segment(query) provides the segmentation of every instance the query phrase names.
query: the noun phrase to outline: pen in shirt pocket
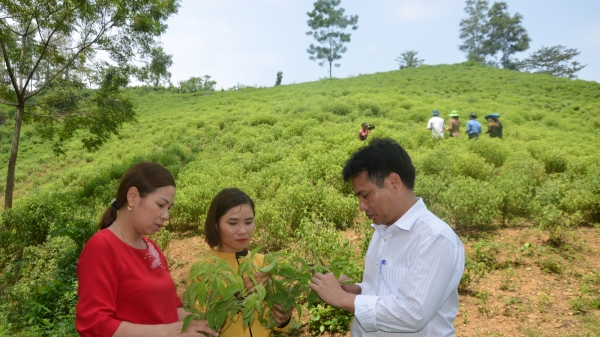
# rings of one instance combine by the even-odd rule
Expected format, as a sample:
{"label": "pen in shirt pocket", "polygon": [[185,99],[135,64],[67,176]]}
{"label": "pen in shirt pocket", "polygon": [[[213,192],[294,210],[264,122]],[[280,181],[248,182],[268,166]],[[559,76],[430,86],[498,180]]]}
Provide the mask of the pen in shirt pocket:
{"label": "pen in shirt pocket", "polygon": [[380,271],[379,272],[381,273],[382,266],[386,264],[386,260],[384,259],[383,259],[380,264]]}

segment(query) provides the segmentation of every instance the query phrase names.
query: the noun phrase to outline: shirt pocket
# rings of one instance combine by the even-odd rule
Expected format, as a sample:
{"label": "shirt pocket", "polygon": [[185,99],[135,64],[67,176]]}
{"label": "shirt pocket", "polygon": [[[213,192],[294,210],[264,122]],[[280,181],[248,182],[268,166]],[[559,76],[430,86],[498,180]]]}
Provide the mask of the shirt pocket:
{"label": "shirt pocket", "polygon": [[387,265],[381,265],[379,276],[378,285],[378,295],[381,296],[395,295],[398,293],[398,289],[401,287],[402,281],[406,273],[406,268],[398,268],[392,267],[386,264]]}

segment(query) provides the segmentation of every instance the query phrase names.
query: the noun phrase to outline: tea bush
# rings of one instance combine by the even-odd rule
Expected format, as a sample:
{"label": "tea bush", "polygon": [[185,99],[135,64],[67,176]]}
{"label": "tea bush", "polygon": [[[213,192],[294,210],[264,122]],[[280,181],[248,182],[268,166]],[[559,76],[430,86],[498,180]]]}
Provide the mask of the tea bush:
{"label": "tea bush", "polygon": [[490,182],[479,182],[469,177],[459,177],[452,181],[447,189],[441,192],[440,197],[441,202],[445,205],[443,214],[456,228],[460,229],[465,227],[476,226],[487,227],[498,217],[500,196],[498,192]]}

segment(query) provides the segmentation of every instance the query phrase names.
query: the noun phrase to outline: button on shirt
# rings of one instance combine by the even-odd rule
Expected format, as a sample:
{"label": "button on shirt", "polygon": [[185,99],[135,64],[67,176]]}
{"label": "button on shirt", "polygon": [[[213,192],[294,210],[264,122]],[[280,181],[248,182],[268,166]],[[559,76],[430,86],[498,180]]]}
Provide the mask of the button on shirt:
{"label": "button on shirt", "polygon": [[453,323],[458,312],[459,302],[457,287],[464,269],[464,247],[452,228],[428,210],[421,198],[397,221],[392,226],[380,225],[372,225],[375,230],[366,254],[363,282],[358,284],[361,288],[361,294],[355,297],[355,316],[352,323],[351,336],[407,336],[414,337],[437,336],[454,336],[455,332]]}
{"label": "button on shirt", "polygon": [[482,132],[482,128],[480,123],[477,120],[473,119],[467,123],[466,132],[468,134],[479,134]]}
{"label": "button on shirt", "polygon": [[427,126],[428,129],[431,129],[433,137],[437,137],[444,138],[444,133],[445,123],[444,119],[438,116],[436,116],[429,119]]}

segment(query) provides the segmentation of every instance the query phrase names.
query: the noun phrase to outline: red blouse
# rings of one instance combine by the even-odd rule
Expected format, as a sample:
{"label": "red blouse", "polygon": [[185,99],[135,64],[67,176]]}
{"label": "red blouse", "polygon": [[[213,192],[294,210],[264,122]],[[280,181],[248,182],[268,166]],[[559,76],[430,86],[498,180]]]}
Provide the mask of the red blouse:
{"label": "red blouse", "polygon": [[95,234],[86,244],[79,259],[77,268],[79,301],[76,310],[76,328],[82,337],[112,337],[122,321],[138,324],[165,324],[178,322],[177,308],[183,306],[177,294],[174,282],[169,272],[166,259],[156,244],[150,239],[143,237],[148,249],[136,249],[128,245],[109,230],[105,229]]}

